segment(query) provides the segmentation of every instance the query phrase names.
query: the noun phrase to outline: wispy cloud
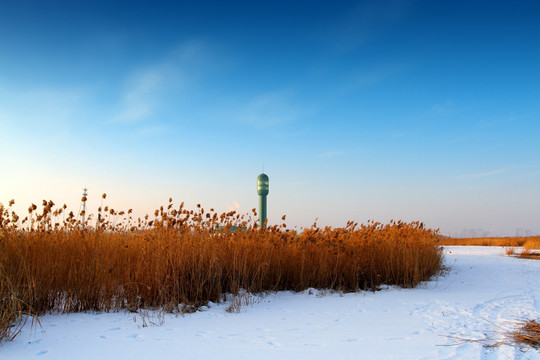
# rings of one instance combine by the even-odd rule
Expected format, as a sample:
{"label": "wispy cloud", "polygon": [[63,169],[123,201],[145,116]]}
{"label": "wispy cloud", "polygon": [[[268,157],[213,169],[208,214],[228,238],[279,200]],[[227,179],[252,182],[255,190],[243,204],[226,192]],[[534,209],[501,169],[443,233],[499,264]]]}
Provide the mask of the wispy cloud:
{"label": "wispy cloud", "polygon": [[236,201],[233,201],[233,204],[226,207],[226,211],[235,211],[240,212],[242,208],[240,204]]}
{"label": "wispy cloud", "polygon": [[523,175],[523,177],[529,177],[540,176],[540,171],[534,171],[536,172],[531,172]]}
{"label": "wispy cloud", "polygon": [[446,142],[449,145],[451,145],[463,142],[465,139],[466,138],[462,136],[460,137],[456,137],[451,139]]}
{"label": "wispy cloud", "polygon": [[286,186],[300,186],[304,185],[309,184],[309,181],[305,180],[300,180],[302,181],[299,181],[287,183],[283,184]]}
{"label": "wispy cloud", "polygon": [[343,85],[338,88],[338,95],[341,96],[342,94],[374,86],[389,80],[398,75],[406,72],[409,67],[405,64],[392,63],[388,63],[369,68],[364,67],[348,72],[343,79]]}
{"label": "wispy cloud", "polygon": [[[287,88],[252,94],[233,94],[217,98],[205,96],[205,107],[193,108],[193,104],[200,101],[199,95],[206,85],[206,80],[213,81],[208,75],[228,69],[227,54],[223,56],[224,65],[215,65],[217,53],[228,53],[224,49],[202,41],[194,41],[178,47],[167,57],[133,72],[126,77],[124,89],[120,95],[112,118],[114,122],[138,125],[157,121],[163,113],[174,109],[176,118],[182,118],[184,111],[193,119],[210,123],[217,122],[228,124],[239,124],[258,129],[272,129],[279,132],[285,129],[284,125],[304,120],[315,111],[301,104],[295,90]],[[295,129],[287,128],[282,136],[295,136]],[[189,99],[196,99],[191,103]]]}
{"label": "wispy cloud", "polygon": [[394,26],[409,13],[411,1],[389,0],[369,0],[357,3],[355,7],[347,9],[347,13],[336,23],[330,33],[333,45],[341,52],[349,52],[369,42],[390,28]]}
{"label": "wispy cloud", "polygon": [[449,115],[457,112],[457,109],[454,104],[451,100],[447,100],[447,101],[441,104],[434,104],[430,110],[429,111],[430,114],[439,115]]}
{"label": "wispy cloud", "polygon": [[169,127],[161,125],[157,125],[153,126],[144,126],[136,129],[135,133],[138,135],[143,137],[150,136],[158,135],[166,133],[169,129]]}
{"label": "wispy cloud", "polygon": [[508,172],[509,171],[515,169],[515,167],[509,167],[505,168],[497,169],[495,170],[486,172],[478,173],[466,174],[457,176],[457,178],[470,179],[477,178],[481,178],[488,177]]}
{"label": "wispy cloud", "polygon": [[345,153],[344,151],[339,151],[335,150],[337,151],[329,151],[321,154],[320,157],[325,158],[331,158],[336,157],[342,155],[346,154]]}
{"label": "wispy cloud", "polygon": [[144,118],[151,114],[158,102],[158,92],[163,84],[163,79],[167,70],[165,68],[155,67],[155,68],[143,71],[133,76],[128,82],[129,83],[123,96],[121,109],[115,120],[122,122],[131,121],[136,121]]}
{"label": "wispy cloud", "polygon": [[258,128],[267,128],[295,122],[307,118],[315,110],[306,108],[296,102],[294,91],[290,90],[283,90],[279,91],[272,91],[260,94],[252,98],[233,101],[233,105],[227,105],[227,108],[219,110],[220,118],[226,118]]}
{"label": "wispy cloud", "polygon": [[395,139],[402,138],[407,136],[407,133],[405,132],[396,132],[398,133],[393,133],[389,135],[391,139],[392,138]]}
{"label": "wispy cloud", "polygon": [[385,65],[381,65],[375,68],[371,69],[367,71],[363,68],[361,72],[351,75],[352,83],[351,88],[363,88],[378,84],[392,77],[405,71],[406,70],[406,66],[402,64],[387,64]]}
{"label": "wispy cloud", "polygon": [[131,73],[126,78],[123,92],[119,96],[116,113],[112,120],[119,122],[138,122],[150,118],[163,107],[167,105],[165,98],[172,93],[185,93],[196,81],[192,78],[200,73],[200,67],[205,64],[210,56],[211,51],[205,42],[194,40],[183,44],[172,50],[168,56],[153,63],[142,67]]}

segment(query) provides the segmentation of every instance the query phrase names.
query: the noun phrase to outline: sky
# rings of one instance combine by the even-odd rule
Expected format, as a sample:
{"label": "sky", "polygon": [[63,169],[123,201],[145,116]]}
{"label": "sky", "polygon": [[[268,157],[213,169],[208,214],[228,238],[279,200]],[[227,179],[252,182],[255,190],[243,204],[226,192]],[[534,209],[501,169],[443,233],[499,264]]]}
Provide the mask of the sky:
{"label": "sky", "polygon": [[168,197],[193,209],[198,202],[207,208],[245,213],[258,206],[256,178],[263,170],[269,177],[268,214],[270,223],[280,223],[284,213],[289,228],[317,225],[343,226],[349,221],[421,221],[444,234],[459,235],[466,229],[481,229],[494,235],[514,235],[517,229],[540,235],[540,1],[400,1],[396,0],[338,1],[78,1],[4,0],[0,2],[0,151],[4,157],[0,169],[0,202],[6,204],[13,198],[20,212],[45,198],[78,210],[83,187],[87,187],[89,213],[101,204],[101,193],[107,193],[106,204],[119,210],[131,208],[139,217],[167,203]]}

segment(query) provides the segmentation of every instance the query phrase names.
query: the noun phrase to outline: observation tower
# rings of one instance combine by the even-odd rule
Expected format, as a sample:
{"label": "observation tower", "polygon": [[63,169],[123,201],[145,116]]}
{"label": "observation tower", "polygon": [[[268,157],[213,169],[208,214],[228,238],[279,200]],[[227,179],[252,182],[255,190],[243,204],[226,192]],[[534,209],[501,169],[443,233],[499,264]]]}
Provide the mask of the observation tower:
{"label": "observation tower", "polygon": [[257,193],[259,196],[259,222],[260,228],[263,228],[267,219],[267,196],[269,192],[269,178],[266,174],[262,173],[257,177]]}

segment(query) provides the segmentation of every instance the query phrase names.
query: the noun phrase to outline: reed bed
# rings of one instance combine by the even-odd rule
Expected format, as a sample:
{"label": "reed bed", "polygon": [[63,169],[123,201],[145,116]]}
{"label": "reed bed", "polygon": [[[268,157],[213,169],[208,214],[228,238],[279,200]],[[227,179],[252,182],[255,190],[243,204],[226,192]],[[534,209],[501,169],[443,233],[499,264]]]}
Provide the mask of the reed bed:
{"label": "reed bed", "polygon": [[525,250],[540,250],[540,236],[536,236],[529,239],[525,242],[523,246]]}
{"label": "reed bed", "polygon": [[341,291],[376,290],[383,284],[413,287],[439,273],[442,266],[442,252],[437,231],[425,228],[421,222],[404,223],[400,221],[383,224],[372,222],[360,225],[350,222],[343,228],[320,228],[315,224],[310,228],[292,231],[283,224],[258,228],[255,209],[249,214],[206,212],[199,204],[195,210],[186,210],[182,204],[175,209],[170,198],[169,204],[155,211],[153,218],[133,219],[130,212],[120,212],[107,208],[99,208],[95,222],[82,224],[73,213],[67,214],[65,206],[57,209],[52,201],[44,201],[40,211],[35,205],[29,207],[27,217],[22,220],[8,207],[0,207],[0,313],[0,339],[10,339],[24,315],[39,315],[47,312],[116,311],[123,309],[134,311],[145,308],[158,308],[173,312],[193,311],[210,301],[217,302],[240,291],[252,293],[284,290],[301,291],[309,288],[332,289]]}
{"label": "reed bed", "polygon": [[457,238],[441,237],[440,242],[441,245],[451,246],[455,245],[460,246],[500,246],[519,247],[523,247],[526,249],[540,249],[540,236],[533,236],[529,237],[499,237],[477,238]]}

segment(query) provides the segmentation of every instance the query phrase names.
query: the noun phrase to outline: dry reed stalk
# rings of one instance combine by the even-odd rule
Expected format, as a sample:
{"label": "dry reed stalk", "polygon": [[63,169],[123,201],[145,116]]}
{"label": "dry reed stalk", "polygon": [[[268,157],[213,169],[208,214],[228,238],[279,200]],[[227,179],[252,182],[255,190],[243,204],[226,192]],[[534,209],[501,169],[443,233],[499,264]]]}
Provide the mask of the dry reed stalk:
{"label": "dry reed stalk", "polygon": [[528,320],[522,322],[520,327],[515,330],[511,334],[512,339],[517,343],[524,344],[537,349],[540,349],[540,323],[535,320]]}

